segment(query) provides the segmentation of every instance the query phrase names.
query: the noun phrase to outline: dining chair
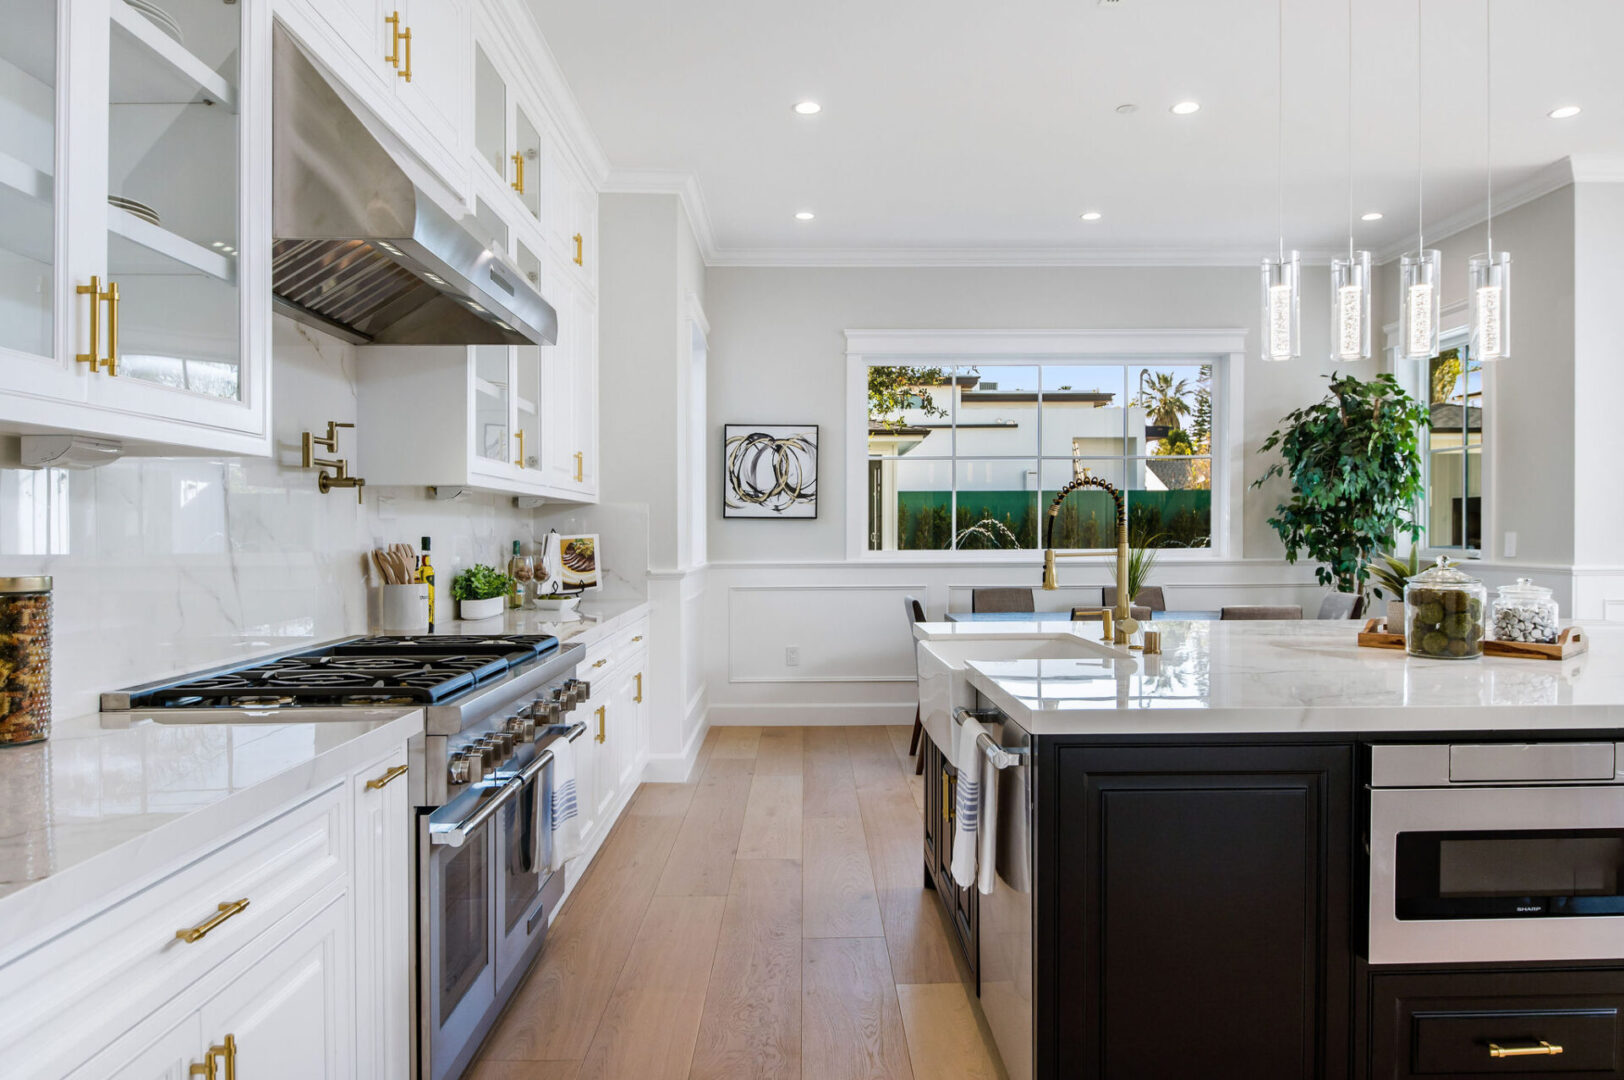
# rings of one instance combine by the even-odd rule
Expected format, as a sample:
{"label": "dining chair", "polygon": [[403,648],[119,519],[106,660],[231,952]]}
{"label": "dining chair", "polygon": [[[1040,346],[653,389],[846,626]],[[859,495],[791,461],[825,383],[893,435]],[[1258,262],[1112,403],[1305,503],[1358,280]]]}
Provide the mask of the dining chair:
{"label": "dining chair", "polygon": [[[1132,605],[1146,608],[1152,611],[1167,611],[1163,587],[1146,585],[1141,587],[1132,600]],[[1117,589],[1113,584],[1103,587],[1103,601],[1106,607],[1114,608],[1117,600]]]}
{"label": "dining chair", "polygon": [[1034,612],[1035,608],[1032,590],[1028,588],[977,588],[972,590],[972,613],[1019,613]]}
{"label": "dining chair", "polygon": [[1346,620],[1359,618],[1363,612],[1365,599],[1361,594],[1337,592],[1328,594],[1323,599],[1316,617],[1319,620]]}
{"label": "dining chair", "polygon": [[1220,621],[1242,620],[1301,620],[1303,616],[1302,607],[1298,605],[1241,605],[1220,607]]}
{"label": "dining chair", "polygon": [[[924,622],[926,618],[923,606],[917,598],[909,595],[904,597],[905,611],[908,618],[909,636],[909,647],[914,650],[916,661],[916,679],[917,677],[917,646],[911,629],[914,624]],[[921,707],[916,703],[916,714],[910,740],[910,756],[916,756],[916,776],[923,773],[924,760],[923,754],[919,752],[922,735],[922,720]]]}
{"label": "dining chair", "polygon": [[[1102,610],[1110,610],[1114,612],[1114,605],[1108,609],[1092,608],[1072,608],[1072,621],[1100,620]],[[1140,622],[1150,621],[1153,617],[1153,609],[1133,603],[1130,607],[1130,617]]]}

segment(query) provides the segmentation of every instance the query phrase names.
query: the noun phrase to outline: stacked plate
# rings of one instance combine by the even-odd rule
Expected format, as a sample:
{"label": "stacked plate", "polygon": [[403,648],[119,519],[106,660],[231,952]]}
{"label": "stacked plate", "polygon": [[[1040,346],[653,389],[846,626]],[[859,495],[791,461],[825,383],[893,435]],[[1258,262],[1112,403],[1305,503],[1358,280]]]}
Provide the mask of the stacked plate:
{"label": "stacked plate", "polygon": [[143,203],[117,195],[108,195],[109,204],[127,212],[155,226],[161,225],[158,213],[150,207]]}
{"label": "stacked plate", "polygon": [[148,0],[124,0],[130,7],[145,17],[167,35],[178,43],[184,44],[183,34],[179,26],[170,14]]}

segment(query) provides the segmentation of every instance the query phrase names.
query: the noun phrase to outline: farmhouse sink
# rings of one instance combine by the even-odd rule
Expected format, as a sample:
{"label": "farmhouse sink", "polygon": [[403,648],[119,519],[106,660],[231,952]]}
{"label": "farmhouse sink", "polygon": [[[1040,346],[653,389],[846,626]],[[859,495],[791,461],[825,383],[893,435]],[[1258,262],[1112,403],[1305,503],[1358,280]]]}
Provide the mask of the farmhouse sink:
{"label": "farmhouse sink", "polygon": [[1005,661],[1029,659],[1099,659],[1121,656],[1118,651],[1104,644],[1068,635],[1013,637],[1006,635],[928,640],[917,640],[920,711],[925,733],[952,759],[953,714],[957,707],[974,708],[977,693],[969,684],[965,668],[969,661]]}

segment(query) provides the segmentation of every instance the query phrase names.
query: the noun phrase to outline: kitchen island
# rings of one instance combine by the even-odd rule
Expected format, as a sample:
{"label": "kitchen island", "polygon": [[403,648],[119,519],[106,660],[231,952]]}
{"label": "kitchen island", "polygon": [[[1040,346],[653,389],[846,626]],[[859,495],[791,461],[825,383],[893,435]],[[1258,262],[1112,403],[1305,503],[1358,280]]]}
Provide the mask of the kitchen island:
{"label": "kitchen island", "polygon": [[[1590,652],[1566,661],[1420,659],[1355,645],[1356,623],[1158,623],[1164,653],[1149,656],[1100,641],[1098,624],[919,624],[921,701],[927,732],[925,875],[953,919],[987,1020],[1012,1077],[1375,1077],[1521,1075],[1624,1076],[1624,752],[1624,627],[1589,627]],[[997,831],[995,891],[960,889],[950,873],[958,776],[969,767],[990,787],[981,826]],[[990,743],[1014,752],[954,760],[955,711],[985,724]]]}

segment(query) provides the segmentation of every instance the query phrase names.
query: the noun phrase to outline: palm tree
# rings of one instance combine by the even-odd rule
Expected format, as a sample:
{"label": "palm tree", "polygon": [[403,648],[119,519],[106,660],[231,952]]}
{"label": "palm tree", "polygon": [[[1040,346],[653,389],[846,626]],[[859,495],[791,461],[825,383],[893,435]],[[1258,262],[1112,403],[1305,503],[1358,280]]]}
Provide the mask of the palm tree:
{"label": "palm tree", "polygon": [[1192,408],[1185,399],[1190,391],[1187,379],[1175,379],[1171,372],[1146,370],[1141,371],[1140,389],[1132,403],[1147,410],[1153,425],[1171,428],[1178,427],[1182,417],[1190,414]]}

